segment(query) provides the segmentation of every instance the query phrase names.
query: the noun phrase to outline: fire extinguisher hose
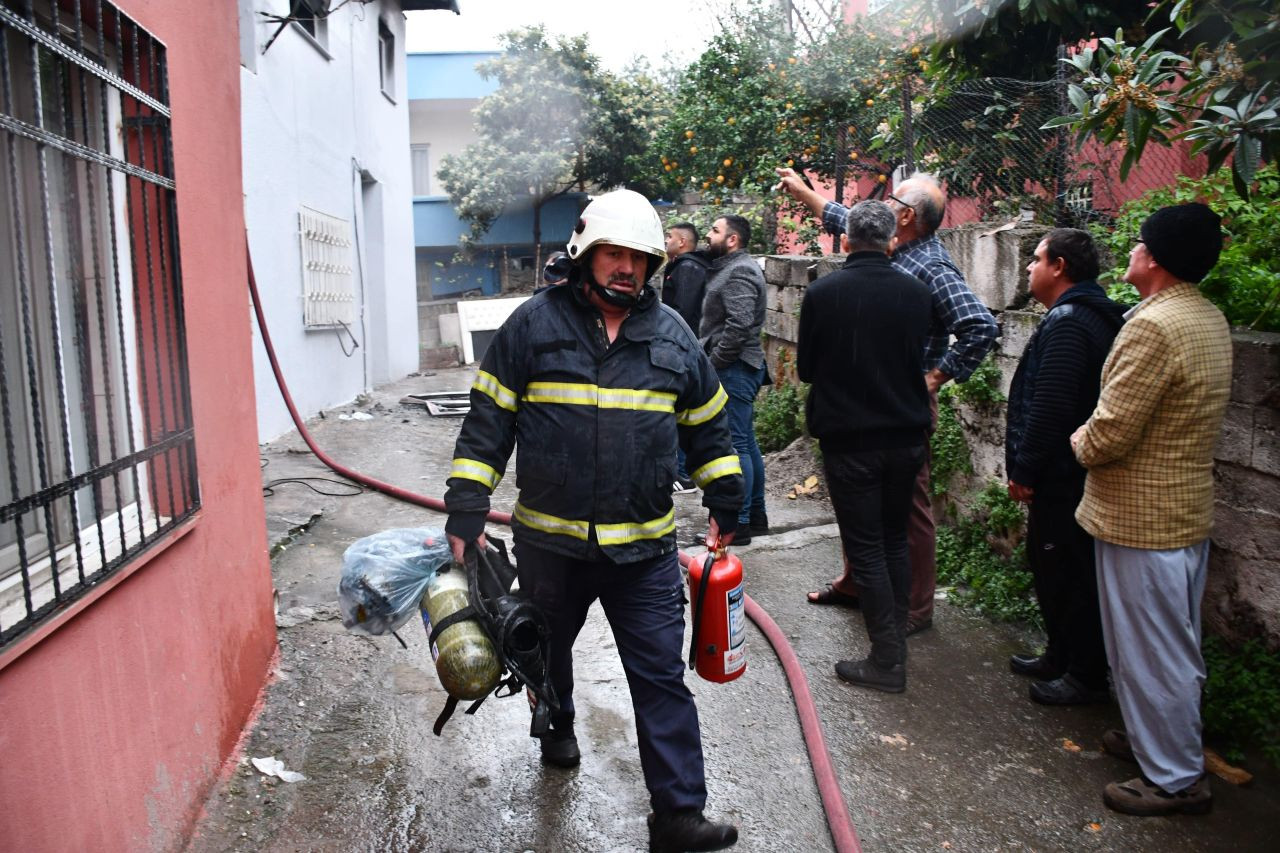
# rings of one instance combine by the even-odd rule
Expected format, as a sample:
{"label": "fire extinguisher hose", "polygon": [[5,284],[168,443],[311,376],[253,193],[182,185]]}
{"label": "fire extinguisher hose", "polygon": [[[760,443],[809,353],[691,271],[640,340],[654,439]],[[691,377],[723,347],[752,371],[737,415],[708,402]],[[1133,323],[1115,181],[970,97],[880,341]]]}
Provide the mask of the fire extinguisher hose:
{"label": "fire extinguisher hose", "polygon": [[[764,634],[781,662],[794,698],[805,742],[835,847],[838,853],[862,853],[858,837],[845,803],[802,665],[780,628],[750,596],[745,596],[746,614]],[[249,288],[261,337],[282,397],[298,432],[314,455],[337,474],[401,501],[442,512],[447,511],[443,500],[415,493],[368,476],[342,465],[324,453],[309,433],[291,397],[270,338],[246,240],[246,256]],[[510,526],[510,513],[490,511],[486,520]],[[680,563],[687,567],[692,558],[684,552],[679,552]]]}

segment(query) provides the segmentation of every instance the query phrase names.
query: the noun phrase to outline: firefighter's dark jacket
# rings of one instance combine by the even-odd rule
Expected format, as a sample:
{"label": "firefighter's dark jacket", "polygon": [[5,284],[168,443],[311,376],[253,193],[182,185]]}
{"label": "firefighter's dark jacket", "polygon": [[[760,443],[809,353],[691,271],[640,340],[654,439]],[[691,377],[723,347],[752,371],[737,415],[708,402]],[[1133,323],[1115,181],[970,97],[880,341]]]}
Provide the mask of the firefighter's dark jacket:
{"label": "firefighter's dark jacket", "polygon": [[518,445],[516,480],[518,495],[512,522],[518,541],[582,560],[604,556],[616,563],[632,563],[676,550],[675,520],[671,489],[677,475],[676,439],[687,454],[687,464],[721,530],[733,530],[744,495],[740,464],[732,445],[725,405],[728,400],[712,366],[685,324],[647,286],[610,345],[600,312],[588,302],[575,276],[568,284],[539,293],[518,308],[502,326],[485,353],[470,395],[470,408],[457,441],[445,499],[449,514],[447,531],[470,542],[481,533],[491,494],[501,479],[514,446]]}

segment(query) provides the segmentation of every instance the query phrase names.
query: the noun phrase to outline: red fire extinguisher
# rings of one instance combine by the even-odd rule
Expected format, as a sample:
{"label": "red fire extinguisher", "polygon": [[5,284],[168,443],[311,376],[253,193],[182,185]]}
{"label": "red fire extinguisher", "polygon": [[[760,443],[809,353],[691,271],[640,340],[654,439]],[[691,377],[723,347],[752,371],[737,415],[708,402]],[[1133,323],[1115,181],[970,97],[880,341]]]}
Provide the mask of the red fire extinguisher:
{"label": "red fire extinguisher", "polygon": [[728,682],[741,676],[746,669],[745,646],[745,600],[742,564],[736,555],[728,553],[717,537],[713,548],[704,555],[689,561],[688,581],[693,609],[692,633],[688,666],[704,679],[715,682]]}

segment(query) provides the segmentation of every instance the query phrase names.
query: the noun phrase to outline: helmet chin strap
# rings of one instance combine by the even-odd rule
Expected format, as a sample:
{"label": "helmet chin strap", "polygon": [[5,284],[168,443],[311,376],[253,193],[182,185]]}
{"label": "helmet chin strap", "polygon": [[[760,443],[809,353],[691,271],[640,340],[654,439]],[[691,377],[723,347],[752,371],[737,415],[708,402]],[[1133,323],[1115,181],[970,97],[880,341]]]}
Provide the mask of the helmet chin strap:
{"label": "helmet chin strap", "polygon": [[622,293],[599,284],[593,276],[589,276],[589,286],[598,296],[609,305],[619,308],[630,308],[635,306],[638,300],[638,294]]}

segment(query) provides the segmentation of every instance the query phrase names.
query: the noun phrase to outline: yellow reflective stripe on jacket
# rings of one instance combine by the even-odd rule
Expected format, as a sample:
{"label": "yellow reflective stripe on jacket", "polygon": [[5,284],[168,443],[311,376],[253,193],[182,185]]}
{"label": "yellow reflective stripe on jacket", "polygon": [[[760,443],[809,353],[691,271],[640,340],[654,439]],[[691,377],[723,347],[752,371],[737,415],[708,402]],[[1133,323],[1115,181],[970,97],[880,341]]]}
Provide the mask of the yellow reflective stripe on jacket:
{"label": "yellow reflective stripe on jacket", "polygon": [[724,407],[727,403],[728,397],[722,386],[718,385],[716,392],[708,402],[698,407],[680,412],[677,418],[679,424],[685,426],[695,426],[705,423],[715,417]]}
{"label": "yellow reflective stripe on jacket", "polygon": [[676,530],[674,508],[662,517],[645,522],[634,522],[603,524],[596,524],[597,540],[601,546],[620,545],[643,539],[658,539]]}
{"label": "yellow reflective stripe on jacket", "polygon": [[494,468],[481,461],[460,457],[453,460],[449,477],[472,480],[478,482],[492,490],[496,488],[502,477]]}
{"label": "yellow reflective stripe on jacket", "polygon": [[517,412],[517,397],[515,393],[506,387],[493,375],[481,369],[477,375],[472,387],[492,398],[498,406],[512,412]]}
{"label": "yellow reflective stripe on jacket", "polygon": [[528,383],[523,399],[527,402],[593,406],[597,404],[597,386],[590,384],[551,382],[535,382]]}
{"label": "yellow reflective stripe on jacket", "polygon": [[527,527],[551,534],[567,535],[587,542],[590,525],[588,521],[566,519],[533,510],[522,504],[517,502],[514,509],[514,517]]}
{"label": "yellow reflective stripe on jacket", "polygon": [[676,393],[635,389],[619,389],[599,388],[599,407],[604,408],[625,409],[655,411],[671,413],[675,411],[674,404],[677,397]]}
{"label": "yellow reflective stripe on jacket", "polygon": [[675,393],[637,389],[605,388],[590,384],[550,382],[529,382],[523,398],[524,402],[593,406],[604,408],[674,412]]}
{"label": "yellow reflective stripe on jacket", "polygon": [[692,473],[692,477],[699,488],[705,488],[707,484],[719,478],[735,474],[741,475],[742,471],[738,455],[732,455],[714,459],[700,467]]}

